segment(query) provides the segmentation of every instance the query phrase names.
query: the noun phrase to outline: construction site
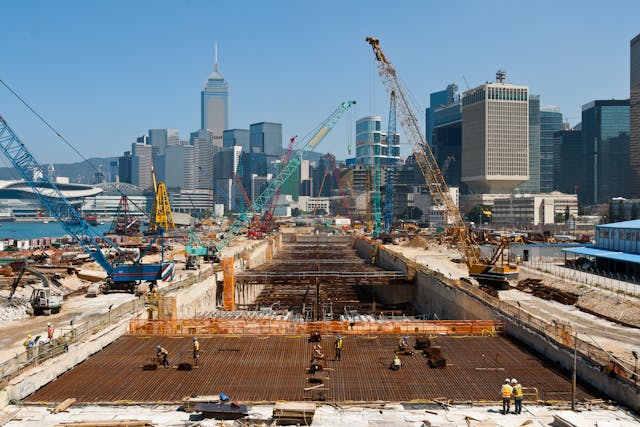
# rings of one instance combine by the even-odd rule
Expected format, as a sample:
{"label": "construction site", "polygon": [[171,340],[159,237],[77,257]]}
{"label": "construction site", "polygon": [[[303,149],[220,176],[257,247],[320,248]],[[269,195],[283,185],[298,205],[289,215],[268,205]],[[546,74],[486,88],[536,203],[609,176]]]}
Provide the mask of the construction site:
{"label": "construction site", "polygon": [[270,426],[274,425],[545,426],[638,426],[640,406],[637,365],[640,342],[640,292],[635,284],[618,293],[606,278],[568,269],[558,257],[545,266],[517,258],[508,237],[480,246],[451,197],[439,166],[428,148],[406,94],[377,39],[367,38],[384,85],[397,108],[430,194],[445,219],[443,230],[396,227],[390,210],[381,208],[380,165],[375,165],[369,213],[358,225],[314,216],[298,224],[272,215],[282,186],[300,166],[305,152],[319,143],[355,101],[345,101],[297,146],[297,155],[290,149],[280,170],[241,214],[219,222],[202,218],[191,227],[180,229],[174,223],[165,185],[153,178],[155,199],[146,235],[128,219],[125,197],[121,203],[125,213],[114,220],[114,234],[103,235],[94,231],[51,181],[44,187],[32,178],[43,170],[0,116],[0,149],[70,236],[67,248],[48,247],[2,253],[0,257],[12,260],[3,267],[0,294],[4,299],[0,328],[0,426]]}

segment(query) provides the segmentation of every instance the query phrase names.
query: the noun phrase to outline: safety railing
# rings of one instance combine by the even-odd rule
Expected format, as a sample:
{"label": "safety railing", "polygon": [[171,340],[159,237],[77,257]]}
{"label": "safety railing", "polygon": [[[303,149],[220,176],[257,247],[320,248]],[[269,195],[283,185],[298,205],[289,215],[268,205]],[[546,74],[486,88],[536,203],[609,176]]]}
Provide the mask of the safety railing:
{"label": "safety railing", "polygon": [[33,347],[19,350],[16,355],[0,364],[0,384],[32,366],[36,366],[49,359],[66,352],[71,344],[83,341],[92,335],[122,320],[138,313],[144,308],[144,301],[136,299],[113,308],[104,313],[90,317],[87,321],[77,325],[72,324],[66,327],[58,329],[59,335],[54,337],[52,343],[47,340],[36,342]]}
{"label": "safety railing", "polygon": [[224,334],[263,335],[283,335],[308,334],[314,331],[318,331],[324,334],[338,333],[348,335],[387,334],[460,335],[465,336],[481,336],[494,335],[502,331],[504,322],[496,320],[431,320],[421,321],[417,320],[377,321],[342,321],[308,322],[297,320],[258,319],[187,319],[157,320],[131,319],[129,326],[129,335],[197,335],[202,336]]}

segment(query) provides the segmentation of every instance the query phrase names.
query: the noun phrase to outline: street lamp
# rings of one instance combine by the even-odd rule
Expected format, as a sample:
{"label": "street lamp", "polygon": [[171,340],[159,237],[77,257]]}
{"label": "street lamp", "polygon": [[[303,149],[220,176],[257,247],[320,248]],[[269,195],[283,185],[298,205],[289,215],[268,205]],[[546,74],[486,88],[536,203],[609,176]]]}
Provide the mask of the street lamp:
{"label": "street lamp", "polygon": [[111,323],[111,312],[113,305],[112,303],[108,308],[108,322],[110,326]]}

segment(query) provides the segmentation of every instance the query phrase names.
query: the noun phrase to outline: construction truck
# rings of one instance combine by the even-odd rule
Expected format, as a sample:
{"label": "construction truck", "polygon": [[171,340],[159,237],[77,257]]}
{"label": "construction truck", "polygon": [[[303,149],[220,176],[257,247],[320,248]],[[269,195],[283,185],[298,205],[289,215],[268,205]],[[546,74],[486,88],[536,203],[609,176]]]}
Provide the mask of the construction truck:
{"label": "construction truck", "polygon": [[395,68],[391,63],[381,48],[379,40],[372,37],[367,37],[366,41],[372,49],[379,75],[390,98],[395,100],[397,113],[400,117],[400,122],[404,128],[406,138],[412,149],[416,163],[423,176],[434,205],[442,209],[445,224],[448,229],[447,234],[463,251],[470,276],[489,285],[508,283],[506,279],[517,278],[519,270],[517,265],[503,255],[509,244],[501,244],[490,259],[483,257],[480,250],[463,219],[458,207],[451,196],[447,183],[428,142],[425,137],[424,132],[413,106],[409,92],[399,77]]}

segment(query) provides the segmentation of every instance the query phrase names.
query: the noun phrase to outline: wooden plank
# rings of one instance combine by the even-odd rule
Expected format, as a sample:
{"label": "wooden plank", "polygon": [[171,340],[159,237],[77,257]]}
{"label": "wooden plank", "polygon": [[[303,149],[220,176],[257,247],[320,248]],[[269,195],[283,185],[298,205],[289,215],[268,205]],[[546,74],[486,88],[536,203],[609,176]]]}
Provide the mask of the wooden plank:
{"label": "wooden plank", "polygon": [[106,421],[84,422],[63,422],[56,425],[56,426],[73,427],[137,427],[154,426],[153,422],[150,420],[123,420],[121,421]]}
{"label": "wooden plank", "polygon": [[67,398],[62,402],[50,411],[52,412],[50,413],[56,414],[60,412],[64,411],[76,402],[76,398]]}

